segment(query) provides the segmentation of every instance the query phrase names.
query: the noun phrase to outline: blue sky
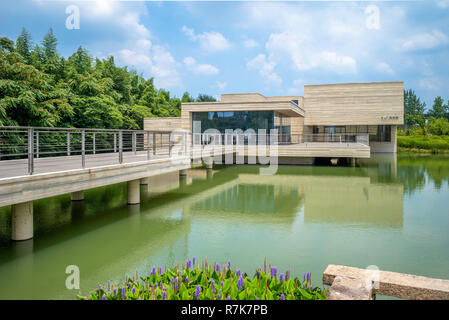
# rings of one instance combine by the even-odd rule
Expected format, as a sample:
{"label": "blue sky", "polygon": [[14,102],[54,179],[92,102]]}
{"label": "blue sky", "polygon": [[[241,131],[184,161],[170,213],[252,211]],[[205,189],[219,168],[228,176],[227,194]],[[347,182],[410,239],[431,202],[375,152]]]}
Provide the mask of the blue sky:
{"label": "blue sky", "polygon": [[[51,26],[58,39],[58,51],[67,58],[80,44],[93,56],[100,57],[114,56],[118,65],[132,67],[147,77],[154,77],[157,86],[168,89],[179,98],[185,90],[196,96],[199,92],[218,96],[222,93],[259,92],[265,95],[303,95],[303,84],[404,80],[406,88],[413,88],[429,106],[437,95],[449,100],[449,0],[419,1],[346,2],[182,2],[81,1],[20,0],[16,1],[0,1],[0,35],[16,40],[23,26],[29,30],[35,42],[39,42]],[[80,29],[66,28],[66,7],[76,5],[80,12]]]}

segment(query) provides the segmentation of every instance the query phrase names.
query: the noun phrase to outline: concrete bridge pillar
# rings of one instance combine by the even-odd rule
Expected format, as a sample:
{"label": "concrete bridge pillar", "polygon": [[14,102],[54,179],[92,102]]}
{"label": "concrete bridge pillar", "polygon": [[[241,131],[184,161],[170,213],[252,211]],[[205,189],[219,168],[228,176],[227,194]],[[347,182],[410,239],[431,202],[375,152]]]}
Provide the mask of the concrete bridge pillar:
{"label": "concrete bridge pillar", "polygon": [[203,160],[206,167],[206,169],[213,169],[213,157],[208,157]]}
{"label": "concrete bridge pillar", "polygon": [[184,169],[179,171],[179,175],[183,177],[187,176],[187,173],[188,175],[187,169]]}
{"label": "concrete bridge pillar", "polygon": [[12,240],[18,241],[23,240],[27,240],[33,238],[33,201],[28,201],[30,202],[26,202],[12,205],[12,234],[11,236]]}
{"label": "concrete bridge pillar", "polygon": [[149,177],[145,177],[147,178],[141,178],[140,181],[140,185],[149,185]]}
{"label": "concrete bridge pillar", "polygon": [[80,201],[84,200],[84,191],[78,191],[76,192],[72,192],[71,195],[71,201]]}
{"label": "concrete bridge pillar", "polygon": [[353,167],[357,166],[356,165],[356,158],[350,158],[350,165]]}
{"label": "concrete bridge pillar", "polygon": [[129,181],[127,183],[127,203],[130,204],[139,204],[140,202],[140,179],[135,180]]}

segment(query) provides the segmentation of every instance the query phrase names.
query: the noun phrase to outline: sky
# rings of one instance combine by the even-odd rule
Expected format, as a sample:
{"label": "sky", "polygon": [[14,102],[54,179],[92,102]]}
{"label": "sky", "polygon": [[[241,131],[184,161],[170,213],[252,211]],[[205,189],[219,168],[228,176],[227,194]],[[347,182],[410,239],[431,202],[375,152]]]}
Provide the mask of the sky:
{"label": "sky", "polygon": [[195,1],[187,2],[163,1],[155,2],[145,1],[71,0],[67,1],[49,0],[1,0],[0,5],[0,36],[16,40],[24,26],[31,34],[34,42],[39,43],[51,26],[58,40],[58,52],[68,58],[81,44],[94,57],[104,58],[113,55],[117,65],[134,69],[145,77],[153,77],[157,87],[167,89],[179,98],[186,90],[194,96],[204,93],[218,97],[223,93],[259,92],[267,96],[286,95],[303,95],[303,84],[386,81],[403,81],[406,89],[411,88],[430,106],[437,95],[449,100],[449,0],[411,1],[297,1],[283,2],[241,1],[213,2]]}

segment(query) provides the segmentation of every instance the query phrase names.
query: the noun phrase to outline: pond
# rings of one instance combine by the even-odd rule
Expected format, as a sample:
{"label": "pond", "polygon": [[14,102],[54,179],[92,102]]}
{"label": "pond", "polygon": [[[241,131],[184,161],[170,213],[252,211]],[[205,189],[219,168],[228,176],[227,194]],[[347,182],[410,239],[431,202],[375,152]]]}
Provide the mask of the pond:
{"label": "pond", "polygon": [[[449,279],[449,158],[436,156],[418,157],[406,157],[390,155],[376,155],[356,167],[316,166],[280,166],[276,175],[260,176],[258,166],[221,166],[208,173],[205,169],[191,169],[187,178],[180,180],[177,173],[151,178],[149,186],[141,186],[142,204],[126,206],[126,187],[125,183],[85,191],[85,201],[71,203],[69,195],[34,201],[34,240],[14,243],[10,239],[11,220],[9,207],[0,208],[0,299],[74,299],[78,291],[85,293],[108,280],[123,282],[126,275],[149,273],[153,266],[173,266],[195,256],[197,260],[217,261],[221,265],[229,259],[233,265],[252,275],[256,268],[263,265],[264,258],[281,271],[289,269],[294,277],[310,271],[314,285],[321,285],[322,273],[328,264],[339,264],[363,268],[373,265],[385,270]],[[65,285],[67,276],[65,272],[68,265],[77,265],[80,271],[80,290],[68,290]]]}

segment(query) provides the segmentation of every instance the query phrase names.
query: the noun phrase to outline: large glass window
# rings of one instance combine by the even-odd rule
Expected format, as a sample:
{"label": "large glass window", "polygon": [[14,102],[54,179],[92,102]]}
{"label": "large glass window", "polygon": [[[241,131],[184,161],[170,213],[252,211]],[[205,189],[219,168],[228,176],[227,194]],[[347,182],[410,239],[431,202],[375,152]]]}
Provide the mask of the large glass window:
{"label": "large glass window", "polygon": [[193,112],[193,121],[201,121],[201,133],[208,129],[213,128],[218,130],[224,134],[226,129],[241,129],[244,131],[248,129],[253,129],[257,132],[258,129],[266,129],[268,134],[270,129],[274,129],[274,111],[226,111],[222,112]]}
{"label": "large glass window", "polygon": [[377,128],[377,140],[375,141],[384,142],[391,142],[391,126],[387,125],[379,125]]}

